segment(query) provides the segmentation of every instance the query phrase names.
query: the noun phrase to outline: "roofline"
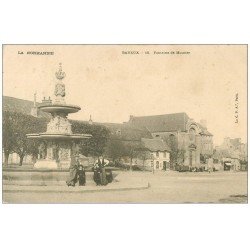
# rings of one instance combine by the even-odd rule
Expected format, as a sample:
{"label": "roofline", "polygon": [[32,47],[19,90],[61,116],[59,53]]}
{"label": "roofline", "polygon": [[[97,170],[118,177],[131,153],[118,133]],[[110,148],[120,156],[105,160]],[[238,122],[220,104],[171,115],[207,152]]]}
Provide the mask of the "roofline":
{"label": "roofline", "polygon": [[150,149],[146,147],[141,147],[143,148],[138,148],[142,150],[145,149],[151,152],[167,152],[171,153],[171,151],[169,150],[150,150]]}
{"label": "roofline", "polygon": [[132,118],[136,118],[151,117],[162,116],[169,115],[184,114],[188,116],[186,112],[178,112],[176,113],[171,113],[165,114],[153,115],[139,116],[133,116],[132,114]]}

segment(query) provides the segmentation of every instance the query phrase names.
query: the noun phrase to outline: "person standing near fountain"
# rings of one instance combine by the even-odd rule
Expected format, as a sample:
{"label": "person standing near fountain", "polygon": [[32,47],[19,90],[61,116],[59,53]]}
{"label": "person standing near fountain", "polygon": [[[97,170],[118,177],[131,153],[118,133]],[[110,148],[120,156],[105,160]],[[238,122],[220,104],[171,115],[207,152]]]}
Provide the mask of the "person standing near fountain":
{"label": "person standing near fountain", "polygon": [[86,182],[86,177],[85,170],[83,166],[83,165],[80,164],[78,167],[78,174],[79,186],[85,186]]}
{"label": "person standing near fountain", "polygon": [[102,161],[100,165],[101,167],[101,185],[107,185],[106,174],[105,166],[106,164],[104,160],[104,158],[102,158]]}
{"label": "person standing near fountain", "polygon": [[67,185],[70,186],[75,186],[75,185],[77,181],[77,174],[78,168],[77,164],[73,165],[69,168],[69,177],[67,181],[66,182]]}
{"label": "person standing near fountain", "polygon": [[92,169],[94,173],[93,178],[93,179],[98,187],[99,186],[101,185],[101,163],[99,157],[97,163],[96,161],[93,168]]}
{"label": "person standing near fountain", "polygon": [[83,165],[81,165],[79,160],[79,156],[75,156],[75,164],[70,167],[69,170],[69,177],[66,183],[69,186],[75,186],[78,180],[79,182],[79,186],[84,186],[86,182],[85,170],[84,169]]}
{"label": "person standing near fountain", "polygon": [[98,160],[95,163],[93,169],[94,174],[93,178],[97,186],[102,185],[106,185],[108,184],[106,176],[106,171],[105,167],[109,162],[109,161],[104,159],[104,157],[102,157],[102,162],[98,156]]}

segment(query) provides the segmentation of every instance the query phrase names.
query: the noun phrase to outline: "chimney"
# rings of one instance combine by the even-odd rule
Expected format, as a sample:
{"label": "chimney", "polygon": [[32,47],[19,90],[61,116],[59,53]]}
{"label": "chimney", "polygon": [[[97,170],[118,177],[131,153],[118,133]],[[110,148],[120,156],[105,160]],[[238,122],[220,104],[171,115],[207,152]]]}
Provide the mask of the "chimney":
{"label": "chimney", "polygon": [[42,101],[42,105],[51,105],[52,103],[52,99],[51,101],[50,95],[48,99],[45,98],[47,97],[44,97]]}
{"label": "chimney", "polygon": [[205,119],[201,119],[203,120],[200,120],[200,124],[205,128],[207,128],[207,121]]}

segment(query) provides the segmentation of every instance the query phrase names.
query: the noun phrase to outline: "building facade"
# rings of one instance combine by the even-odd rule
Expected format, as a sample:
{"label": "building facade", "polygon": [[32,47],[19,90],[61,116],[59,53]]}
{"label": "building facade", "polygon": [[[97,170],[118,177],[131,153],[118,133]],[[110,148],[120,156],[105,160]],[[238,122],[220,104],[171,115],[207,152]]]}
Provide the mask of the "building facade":
{"label": "building facade", "polygon": [[169,170],[170,168],[170,150],[166,143],[161,139],[157,138],[157,139],[142,138],[141,140],[141,144],[139,148],[139,152],[136,157],[133,161],[133,165],[136,165],[141,166],[148,170]]}
{"label": "building facade", "polygon": [[178,164],[183,165],[189,168],[200,168],[202,162],[206,163],[206,159],[212,158],[213,153],[213,135],[208,131],[205,119],[200,122],[201,123],[196,122],[192,119],[190,119],[186,113],[174,113],[176,114],[171,114],[151,116],[145,116],[139,117],[131,116],[128,123],[134,126],[143,127],[147,129],[152,134],[153,138],[161,139],[167,143],[171,150],[171,154],[176,154],[176,161],[175,165]]}
{"label": "building facade", "polygon": [[226,164],[232,170],[246,170],[247,168],[248,157],[247,150],[247,144],[241,142],[241,138],[233,138],[228,137],[224,138],[223,143],[219,146],[215,147],[215,157],[224,165]]}

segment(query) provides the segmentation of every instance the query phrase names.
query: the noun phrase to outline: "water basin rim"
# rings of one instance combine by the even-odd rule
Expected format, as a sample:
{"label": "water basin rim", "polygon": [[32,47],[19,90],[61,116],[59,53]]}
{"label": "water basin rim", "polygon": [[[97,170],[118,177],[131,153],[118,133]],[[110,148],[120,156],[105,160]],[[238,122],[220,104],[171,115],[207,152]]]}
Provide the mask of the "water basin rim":
{"label": "water basin rim", "polygon": [[57,133],[59,134],[52,133],[54,134],[44,133],[39,133],[35,134],[29,134],[25,135],[28,137],[26,138],[42,139],[45,138],[50,139],[48,138],[55,139],[59,138],[66,139],[81,139],[90,138],[93,136],[90,134],[63,134]]}
{"label": "water basin rim", "polygon": [[60,107],[58,108],[65,107],[74,108],[81,109],[81,107],[76,105],[68,104],[50,104],[48,105],[44,105],[38,106],[39,109],[51,107]]}

